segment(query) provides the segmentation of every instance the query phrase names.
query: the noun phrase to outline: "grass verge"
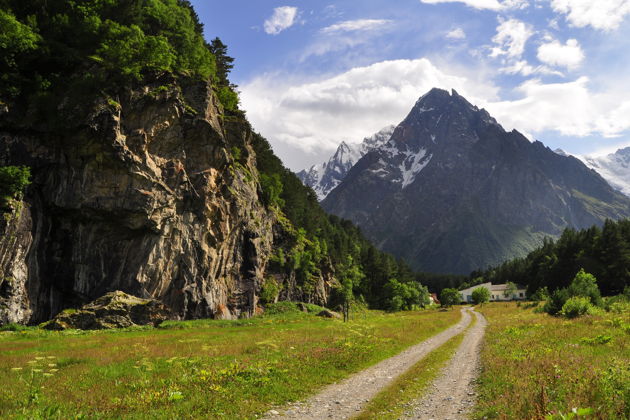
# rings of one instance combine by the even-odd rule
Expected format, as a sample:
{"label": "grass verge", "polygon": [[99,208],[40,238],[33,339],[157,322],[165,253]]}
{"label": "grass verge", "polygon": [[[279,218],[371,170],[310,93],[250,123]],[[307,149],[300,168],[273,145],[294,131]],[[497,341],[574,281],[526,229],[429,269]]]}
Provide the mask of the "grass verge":
{"label": "grass verge", "polygon": [[482,373],[480,379],[480,394],[474,417],[478,419],[556,419],[575,418],[575,413],[582,414],[578,418],[611,419],[630,419],[630,311],[626,310],[616,313],[602,313],[570,320],[541,313],[535,313],[531,308],[521,307],[514,303],[491,303],[479,309],[488,320],[485,343],[482,353]]}
{"label": "grass verge", "polygon": [[438,376],[441,371],[453,356],[462,342],[465,334],[476,322],[476,317],[472,315],[472,320],[466,330],[453,337],[441,346],[431,352],[408,370],[382,391],[376,395],[359,415],[352,420],[367,420],[376,419],[381,420],[401,418],[412,402],[423,397],[428,387]]}
{"label": "grass verge", "polygon": [[166,323],[162,329],[144,328],[116,331],[78,331],[56,332],[30,328],[22,331],[0,333],[0,418],[64,418],[128,419],[161,418],[254,418],[274,406],[301,399],[322,387],[382,360],[447,328],[460,320],[459,311],[428,311],[389,314],[369,311],[347,323],[294,312],[247,320],[231,321],[202,320]]}

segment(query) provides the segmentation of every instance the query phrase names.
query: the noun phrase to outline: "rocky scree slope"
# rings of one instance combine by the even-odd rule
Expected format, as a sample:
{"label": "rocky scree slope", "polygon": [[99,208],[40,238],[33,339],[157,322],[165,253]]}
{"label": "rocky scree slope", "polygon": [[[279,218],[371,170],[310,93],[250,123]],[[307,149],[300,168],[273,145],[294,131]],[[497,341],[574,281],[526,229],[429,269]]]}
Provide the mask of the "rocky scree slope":
{"label": "rocky scree slope", "polygon": [[467,273],[475,269],[497,264],[507,259],[525,255],[541,243],[545,236],[558,236],[565,227],[582,228],[601,223],[607,218],[617,219],[630,216],[630,200],[610,187],[604,179],[577,159],[558,155],[539,142],[531,142],[516,131],[507,132],[484,110],[472,105],[456,92],[433,89],[419,99],[409,114],[396,128],[389,142],[367,153],[350,169],[344,179],[322,202],[322,206],[331,213],[351,220],[360,226],[365,234],[383,250],[405,259],[415,269],[439,273]]}
{"label": "rocky scree slope", "polygon": [[[33,180],[20,207],[7,215],[0,230],[0,322],[42,322],[69,307],[78,307],[113,290],[119,290],[143,298],[155,298],[164,303],[176,318],[220,317],[227,318],[251,315],[257,311],[258,298],[274,240],[282,240],[283,229],[278,226],[277,215],[261,202],[261,190],[252,143],[253,132],[243,117],[225,115],[209,83],[164,75],[127,91],[116,99],[103,97],[76,110],[76,117],[62,133],[6,107],[0,116],[0,165],[25,165],[31,168]],[[320,275],[309,298],[313,303],[326,304],[327,292]],[[61,101],[61,108],[73,101]]]}

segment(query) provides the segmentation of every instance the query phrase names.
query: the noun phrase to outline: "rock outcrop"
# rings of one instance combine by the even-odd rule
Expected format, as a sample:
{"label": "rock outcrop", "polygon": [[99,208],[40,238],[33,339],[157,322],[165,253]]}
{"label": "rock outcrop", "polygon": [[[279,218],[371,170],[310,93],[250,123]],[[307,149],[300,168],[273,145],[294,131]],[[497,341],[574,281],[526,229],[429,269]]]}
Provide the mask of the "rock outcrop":
{"label": "rock outcrop", "polygon": [[21,116],[6,112],[0,116],[0,165],[25,165],[31,168],[33,179],[20,210],[10,214],[0,228],[0,322],[39,322],[47,320],[66,308],[78,307],[110,291],[119,290],[144,298],[158,299],[172,311],[174,317],[184,319],[219,315],[225,319],[254,314],[267,260],[272,248],[274,216],[260,203],[260,190],[251,143],[251,129],[243,118],[225,117],[210,84],[176,79],[167,75],[151,84],[130,90],[118,98],[102,98],[92,105],[84,104],[89,111],[87,118],[77,109],[76,121],[62,130],[31,122],[26,124]]}
{"label": "rock outcrop", "polygon": [[143,299],[132,296],[120,291],[113,291],[78,309],[68,309],[61,312],[53,319],[44,324],[43,328],[51,330],[59,330],[74,329],[91,330],[123,328],[148,325],[157,326],[172,316],[169,309],[159,301],[152,299]]}

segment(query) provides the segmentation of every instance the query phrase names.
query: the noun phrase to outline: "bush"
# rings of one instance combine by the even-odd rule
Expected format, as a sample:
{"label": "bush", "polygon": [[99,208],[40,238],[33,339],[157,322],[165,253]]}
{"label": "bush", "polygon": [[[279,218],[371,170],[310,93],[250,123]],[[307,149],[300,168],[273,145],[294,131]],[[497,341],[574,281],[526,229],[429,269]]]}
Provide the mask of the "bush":
{"label": "bush", "polygon": [[602,300],[595,276],[586,272],[582,269],[580,269],[569,286],[568,289],[569,296],[573,297],[577,296],[589,298],[590,302],[594,305],[600,307],[602,306]]}
{"label": "bush", "polygon": [[278,284],[274,278],[268,278],[263,285],[261,289],[260,298],[261,304],[265,305],[274,303],[278,296],[282,286]]}
{"label": "bush", "polygon": [[4,167],[0,167],[0,197],[5,198],[14,198],[18,195],[23,193],[25,189],[30,183],[31,172],[29,168],[25,166],[8,166]]}
{"label": "bush", "polygon": [[549,299],[545,304],[543,311],[551,315],[555,315],[561,312],[564,305],[569,298],[570,297],[568,291],[565,289],[559,289],[554,291],[551,295]]}
{"label": "bush", "polygon": [[569,318],[575,318],[587,314],[592,309],[591,300],[587,297],[579,297],[575,296],[577,297],[572,297],[567,300],[562,307],[561,314]]}
{"label": "bush", "polygon": [[280,314],[301,312],[296,303],[287,301],[281,301],[276,303],[265,305],[265,315],[273,315]]}
{"label": "bush", "polygon": [[489,301],[490,295],[490,291],[485,287],[479,287],[475,289],[474,289],[472,293],[472,298],[475,304],[482,304]]}
{"label": "bush", "polygon": [[0,332],[5,332],[9,331],[14,332],[23,331],[28,329],[29,328],[25,326],[20,324],[14,323],[10,323],[3,326],[0,326]]}
{"label": "bush", "polygon": [[450,288],[446,288],[442,290],[439,298],[442,306],[448,307],[456,304],[460,303],[461,298],[460,293],[457,289]]}

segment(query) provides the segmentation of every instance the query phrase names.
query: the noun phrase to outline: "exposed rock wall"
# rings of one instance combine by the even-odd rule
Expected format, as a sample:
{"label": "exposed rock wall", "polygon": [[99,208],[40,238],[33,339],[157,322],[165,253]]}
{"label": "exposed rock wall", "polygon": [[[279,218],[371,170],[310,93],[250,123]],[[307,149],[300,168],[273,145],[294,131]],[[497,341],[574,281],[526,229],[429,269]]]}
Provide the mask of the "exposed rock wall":
{"label": "exposed rock wall", "polygon": [[0,241],[0,321],[39,322],[50,318],[66,307],[77,307],[113,290],[121,290],[136,296],[161,300],[180,318],[220,316],[235,317],[254,313],[266,263],[272,247],[274,216],[260,204],[258,178],[250,142],[251,131],[245,122],[224,117],[210,86],[204,83],[179,83],[169,78],[129,92],[124,97],[102,100],[94,106],[90,116],[77,122],[75,129],[55,134],[44,129],[26,130],[0,119],[0,165],[27,165],[32,168],[33,182],[27,193],[22,211],[13,215]]}

